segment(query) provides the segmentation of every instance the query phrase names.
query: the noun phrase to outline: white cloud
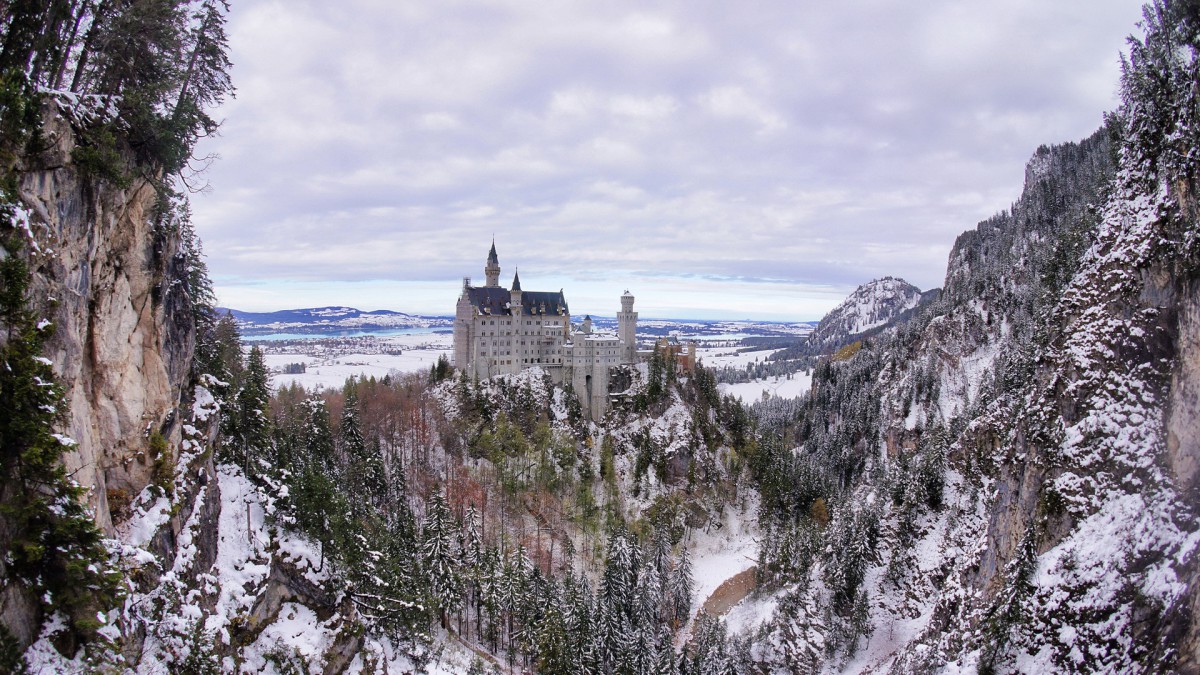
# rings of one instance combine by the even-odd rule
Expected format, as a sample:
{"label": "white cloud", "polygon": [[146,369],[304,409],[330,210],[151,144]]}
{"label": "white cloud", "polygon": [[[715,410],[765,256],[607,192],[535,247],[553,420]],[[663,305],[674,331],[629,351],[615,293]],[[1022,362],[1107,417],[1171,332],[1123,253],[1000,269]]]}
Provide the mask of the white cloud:
{"label": "white cloud", "polygon": [[772,133],[786,128],[787,124],[780,115],[746,92],[742,87],[734,85],[726,85],[713,88],[699,97],[699,102],[717,117],[740,118],[757,124],[761,133]]}

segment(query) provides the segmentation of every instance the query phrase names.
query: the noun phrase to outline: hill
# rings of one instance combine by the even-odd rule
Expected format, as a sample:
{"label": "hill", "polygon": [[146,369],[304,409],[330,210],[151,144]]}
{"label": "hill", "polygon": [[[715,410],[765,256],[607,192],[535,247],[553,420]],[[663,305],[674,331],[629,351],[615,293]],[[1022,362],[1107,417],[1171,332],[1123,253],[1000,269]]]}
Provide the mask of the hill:
{"label": "hill", "polygon": [[283,332],[316,334],[350,330],[369,331],[416,328],[453,328],[452,317],[421,316],[388,310],[365,311],[343,306],[326,307],[284,310],[263,313],[247,312],[234,309],[218,308],[218,313],[229,313],[235,318],[242,333],[248,336]]}

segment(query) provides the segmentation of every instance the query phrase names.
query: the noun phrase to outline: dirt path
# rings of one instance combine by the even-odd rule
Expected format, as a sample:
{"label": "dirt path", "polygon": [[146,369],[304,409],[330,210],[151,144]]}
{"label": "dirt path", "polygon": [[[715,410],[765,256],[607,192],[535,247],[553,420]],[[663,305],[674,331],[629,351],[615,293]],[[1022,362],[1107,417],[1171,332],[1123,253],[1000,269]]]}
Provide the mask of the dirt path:
{"label": "dirt path", "polygon": [[691,641],[696,624],[701,614],[705,614],[717,617],[724,616],[727,612],[752,593],[757,585],[757,567],[754,566],[727,579],[718,586],[708,597],[692,619],[688,628],[683,634],[683,640],[676,646],[681,647]]}

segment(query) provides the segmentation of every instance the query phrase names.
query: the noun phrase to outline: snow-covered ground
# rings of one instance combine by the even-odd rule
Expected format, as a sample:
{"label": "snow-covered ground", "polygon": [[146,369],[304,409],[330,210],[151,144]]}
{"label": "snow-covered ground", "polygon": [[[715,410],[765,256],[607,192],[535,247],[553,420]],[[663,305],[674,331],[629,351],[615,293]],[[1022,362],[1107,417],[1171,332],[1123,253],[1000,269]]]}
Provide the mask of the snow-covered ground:
{"label": "snow-covered ground", "polygon": [[743,368],[747,365],[759,361],[763,361],[780,350],[773,349],[739,353],[738,347],[702,347],[697,349],[698,358],[706,368],[718,368],[728,366]]}
{"label": "snow-covered ground", "polygon": [[315,344],[311,346],[278,349],[264,355],[264,362],[270,370],[281,370],[288,364],[305,363],[306,372],[297,374],[274,373],[271,378],[271,386],[276,389],[296,383],[309,390],[339,388],[352,376],[381,378],[387,375],[427,371],[443,356],[451,358],[453,335],[445,334],[410,335],[390,336],[377,340],[380,353],[327,354]]}
{"label": "snow-covered ground", "polygon": [[763,398],[765,391],[770,397],[795,398],[808,391],[811,385],[812,373],[797,372],[790,375],[791,380],[786,376],[773,377],[752,382],[732,384],[722,383],[718,385],[721,395],[732,395],[747,403],[752,403]]}
{"label": "snow-covered ground", "polygon": [[727,630],[730,635],[754,630],[772,618],[782,593],[773,593],[759,597],[752,595],[733,607],[725,617]]}
{"label": "snow-covered ground", "polygon": [[[726,580],[755,566],[758,558],[757,501],[755,494],[740,506],[726,507],[721,527],[712,527],[702,530],[694,530],[689,535],[690,540],[687,545],[692,566],[693,586],[693,613],[702,607],[706,599]],[[678,633],[682,637],[687,636],[691,629],[690,624]]]}

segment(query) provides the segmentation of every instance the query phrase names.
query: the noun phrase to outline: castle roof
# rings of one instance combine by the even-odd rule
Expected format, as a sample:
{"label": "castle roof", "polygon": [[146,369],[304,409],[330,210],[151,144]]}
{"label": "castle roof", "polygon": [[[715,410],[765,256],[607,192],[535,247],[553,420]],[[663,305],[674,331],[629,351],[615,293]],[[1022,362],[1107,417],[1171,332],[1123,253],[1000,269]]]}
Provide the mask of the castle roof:
{"label": "castle roof", "polygon": [[512,286],[511,290],[516,291],[522,291],[521,286],[519,278],[519,270],[514,275]]}
{"label": "castle roof", "polygon": [[487,259],[487,264],[498,264],[498,257],[497,252],[495,246],[494,239]]}
{"label": "castle roof", "polygon": [[[499,287],[473,287],[466,288],[467,298],[479,313],[493,315],[511,315],[511,290]],[[557,292],[522,291],[521,313],[526,316],[543,314],[556,316],[570,314],[565,296],[561,290]]]}

